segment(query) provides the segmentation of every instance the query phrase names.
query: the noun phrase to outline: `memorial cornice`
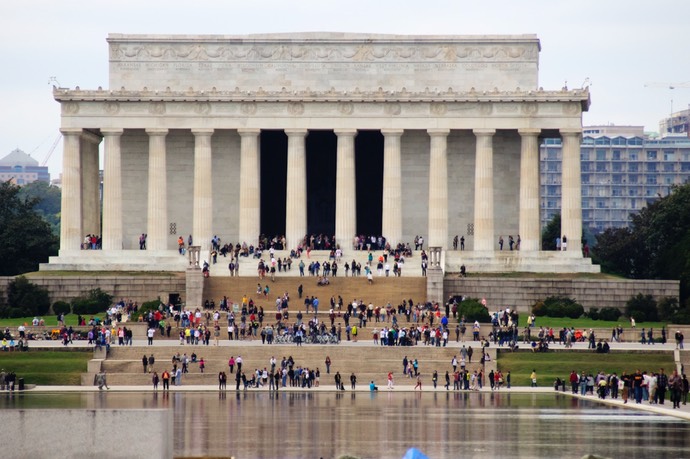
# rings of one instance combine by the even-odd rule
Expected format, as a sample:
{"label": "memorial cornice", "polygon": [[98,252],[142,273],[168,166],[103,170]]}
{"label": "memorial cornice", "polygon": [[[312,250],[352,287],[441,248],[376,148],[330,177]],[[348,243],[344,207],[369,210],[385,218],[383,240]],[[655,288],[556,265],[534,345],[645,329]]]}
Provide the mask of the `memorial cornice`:
{"label": "memorial cornice", "polygon": [[[505,102],[532,103],[575,102],[580,103],[582,111],[587,111],[590,104],[590,94],[588,89],[581,89],[553,91],[538,90],[530,91],[455,91],[450,88],[444,91],[428,90],[421,92],[411,92],[404,89],[397,91],[385,91],[381,89],[374,91],[338,91],[333,89],[329,91],[312,91],[308,90],[296,91],[265,91],[261,90],[245,91],[238,88],[232,91],[206,90],[169,91],[135,90],[122,89],[118,90],[90,90],[53,88],[53,96],[57,102],[267,102],[319,103],[324,102],[358,102],[435,103],[478,103],[485,102],[490,103]],[[295,104],[294,111],[299,111],[300,107]]]}

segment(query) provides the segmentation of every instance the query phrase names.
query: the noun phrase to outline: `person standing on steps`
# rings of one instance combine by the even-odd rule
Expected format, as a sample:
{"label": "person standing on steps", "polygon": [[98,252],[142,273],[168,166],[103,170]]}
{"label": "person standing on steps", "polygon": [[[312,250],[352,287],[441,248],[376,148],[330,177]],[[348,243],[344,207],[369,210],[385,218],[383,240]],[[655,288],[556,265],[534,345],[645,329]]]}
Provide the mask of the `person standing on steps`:
{"label": "person standing on steps", "polygon": [[435,390],[437,388],[438,374],[438,373],[435,369],[434,372],[432,376],[432,382]]}
{"label": "person standing on steps", "polygon": [[352,391],[356,389],[356,384],[357,380],[356,376],[354,372],[353,371],[350,377],[351,387]]}
{"label": "person standing on steps", "polygon": [[148,359],[146,355],[145,354],[142,358],[143,372],[146,373],[147,373]]}
{"label": "person standing on steps", "polygon": [[534,368],[530,376],[531,382],[531,387],[537,387],[537,376],[536,371]]}
{"label": "person standing on steps", "polygon": [[338,372],[335,373],[334,379],[336,387],[336,390],[341,390],[342,380],[340,373]]}
{"label": "person standing on steps", "polygon": [[445,386],[446,390],[449,390],[450,382],[450,376],[448,371],[446,371],[445,376]]}
{"label": "person standing on steps", "polygon": [[326,367],[327,371],[327,374],[331,374],[330,373],[331,360],[329,356],[327,356],[325,362]]}

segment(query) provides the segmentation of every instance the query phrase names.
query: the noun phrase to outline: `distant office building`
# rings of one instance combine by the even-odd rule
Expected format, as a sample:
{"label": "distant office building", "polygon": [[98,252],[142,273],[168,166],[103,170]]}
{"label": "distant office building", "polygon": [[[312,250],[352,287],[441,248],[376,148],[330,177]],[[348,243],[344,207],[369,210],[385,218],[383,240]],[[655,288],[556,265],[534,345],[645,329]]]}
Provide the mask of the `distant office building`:
{"label": "distant office building", "polygon": [[659,127],[662,136],[669,135],[684,135],[690,138],[690,105],[688,109],[672,113],[670,117],[664,119],[660,122]]}
{"label": "distant office building", "polygon": [[[690,177],[690,138],[679,135],[668,135],[658,138],[645,135],[642,126],[584,126],[581,148],[581,171],[583,228],[588,228],[595,235],[610,227],[623,227],[629,225],[629,214],[638,212],[649,203],[668,194],[672,185],[685,183]],[[541,218],[542,228],[556,214],[560,213],[561,183],[561,139],[544,139],[540,149],[541,199]]]}
{"label": "distant office building", "polygon": [[50,182],[50,175],[47,167],[39,165],[39,162],[21,150],[16,149],[0,160],[0,181],[5,181],[9,180],[18,185],[23,185],[37,181],[41,181]]}

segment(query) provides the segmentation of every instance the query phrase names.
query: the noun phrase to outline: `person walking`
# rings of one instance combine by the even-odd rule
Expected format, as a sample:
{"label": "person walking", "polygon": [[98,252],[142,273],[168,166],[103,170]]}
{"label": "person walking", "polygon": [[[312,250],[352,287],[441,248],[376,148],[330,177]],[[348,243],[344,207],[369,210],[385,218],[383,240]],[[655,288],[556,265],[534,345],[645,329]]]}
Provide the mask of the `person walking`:
{"label": "person walking", "polygon": [[395,387],[394,386],[393,372],[389,372],[387,376],[387,386],[389,390],[391,390]]}
{"label": "person walking", "polygon": [[416,390],[418,386],[421,392],[422,389],[422,382],[421,375],[418,374],[416,380],[416,384],[413,390]]}
{"label": "person walking", "polygon": [[530,376],[531,382],[531,387],[537,387],[537,376],[536,371],[534,368]]}

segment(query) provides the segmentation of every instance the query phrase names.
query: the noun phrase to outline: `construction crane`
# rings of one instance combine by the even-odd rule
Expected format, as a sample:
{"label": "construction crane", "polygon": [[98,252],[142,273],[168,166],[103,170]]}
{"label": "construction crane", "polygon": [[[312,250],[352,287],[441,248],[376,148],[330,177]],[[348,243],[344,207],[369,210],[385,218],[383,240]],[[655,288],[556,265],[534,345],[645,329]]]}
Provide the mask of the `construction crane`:
{"label": "construction crane", "polygon": [[43,160],[40,165],[41,165],[41,167],[47,166],[46,165],[52,154],[56,148],[62,136],[61,134],[58,134],[50,148],[48,152]]}
{"label": "construction crane", "polygon": [[[690,81],[682,83],[651,82],[649,82],[644,85],[644,87],[649,88],[663,88],[671,90],[680,89],[690,88]],[[671,116],[674,112],[673,105],[673,98],[671,98],[670,103],[670,110]]]}
{"label": "construction crane", "polygon": [[676,83],[654,82],[649,82],[644,85],[644,87],[655,88],[665,88],[673,90],[680,88],[690,88],[690,81],[682,83]]}

